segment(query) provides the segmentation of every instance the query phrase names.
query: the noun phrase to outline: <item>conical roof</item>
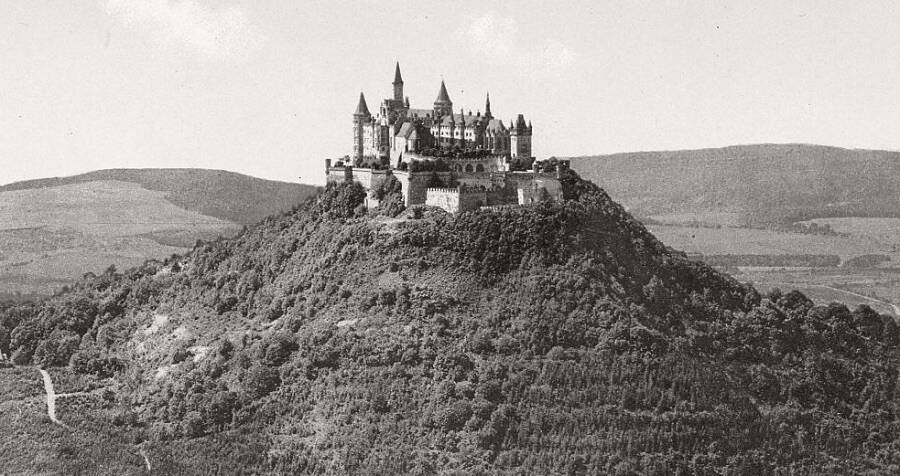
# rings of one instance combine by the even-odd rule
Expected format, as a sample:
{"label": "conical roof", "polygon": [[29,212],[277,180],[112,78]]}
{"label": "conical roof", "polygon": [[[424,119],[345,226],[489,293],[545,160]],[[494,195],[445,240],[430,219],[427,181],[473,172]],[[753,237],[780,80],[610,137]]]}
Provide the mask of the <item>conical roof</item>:
{"label": "conical roof", "polygon": [[447,104],[451,103],[444,81],[442,80],[438,96],[436,100],[435,99],[435,104]]}
{"label": "conical roof", "polygon": [[354,115],[366,116],[370,115],[363,93],[361,91],[358,105]]}
{"label": "conical roof", "polygon": [[403,83],[403,82],[399,66],[399,62],[396,63],[395,72],[395,77],[393,83],[395,84],[399,83]]}

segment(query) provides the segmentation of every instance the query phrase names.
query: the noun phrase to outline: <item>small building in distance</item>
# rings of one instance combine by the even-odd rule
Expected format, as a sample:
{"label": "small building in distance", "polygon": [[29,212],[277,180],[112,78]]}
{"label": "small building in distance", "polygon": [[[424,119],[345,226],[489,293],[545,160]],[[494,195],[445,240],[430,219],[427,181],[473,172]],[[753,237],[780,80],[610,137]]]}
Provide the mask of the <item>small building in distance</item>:
{"label": "small building in distance", "polygon": [[486,94],[484,111],[454,113],[453,104],[443,80],[431,109],[413,109],[403,93],[404,83],[398,63],[395,68],[392,97],[383,99],[376,114],[371,114],[362,92],[352,119],[352,146],[350,155],[336,161],[326,160],[327,181],[358,181],[369,191],[368,207],[378,207],[378,201],[372,192],[393,176],[399,181],[405,206],[426,205],[439,207],[452,213],[488,206],[522,205],[562,199],[559,174],[570,165],[567,160],[538,162],[532,155],[532,126],[521,113],[507,125],[492,114],[490,96]]}

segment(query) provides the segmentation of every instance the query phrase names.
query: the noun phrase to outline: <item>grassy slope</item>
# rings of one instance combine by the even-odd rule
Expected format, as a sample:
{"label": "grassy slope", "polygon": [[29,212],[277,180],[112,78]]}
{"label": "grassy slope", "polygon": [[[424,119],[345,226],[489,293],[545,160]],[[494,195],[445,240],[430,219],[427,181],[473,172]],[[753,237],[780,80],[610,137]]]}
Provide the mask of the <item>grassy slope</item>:
{"label": "grassy slope", "polygon": [[[163,192],[148,190],[134,183],[111,181],[92,181],[52,187],[0,192],[0,249],[4,253],[0,263],[0,292],[16,292],[46,294],[88,272],[99,273],[112,264],[120,268],[135,266],[150,258],[162,258],[184,250],[199,238],[210,239],[220,236],[230,236],[241,230],[237,224],[178,207],[166,199]],[[145,236],[149,233],[188,235],[173,246]]]}
{"label": "grassy slope", "polygon": [[240,225],[254,223],[269,215],[286,210],[316,191],[317,187],[264,180],[224,171],[192,169],[121,169],[98,171],[72,177],[39,179],[0,186],[0,299],[18,292],[25,294],[47,294],[87,272],[99,273],[111,264],[124,268],[139,265],[146,259],[161,258],[186,250],[199,239],[209,240],[221,236],[231,236],[240,230]]}
{"label": "grassy slope", "polygon": [[315,186],[267,180],[221,170],[195,169],[186,168],[182,169],[107,169],[74,176],[48,178],[24,181],[0,186],[0,192],[52,187],[94,181],[116,181],[136,183],[148,190],[164,192],[167,200],[184,209],[244,225],[256,223],[267,216],[290,208],[320,189]]}
{"label": "grassy slope", "polygon": [[874,150],[854,150],[805,144],[761,144],[698,150],[641,152],[573,158],[572,165],[577,172],[603,187],[617,200],[640,216],[713,212],[729,212],[738,214],[740,222],[746,224],[765,224],[805,218],[843,216],[899,217],[900,210],[900,153]]}

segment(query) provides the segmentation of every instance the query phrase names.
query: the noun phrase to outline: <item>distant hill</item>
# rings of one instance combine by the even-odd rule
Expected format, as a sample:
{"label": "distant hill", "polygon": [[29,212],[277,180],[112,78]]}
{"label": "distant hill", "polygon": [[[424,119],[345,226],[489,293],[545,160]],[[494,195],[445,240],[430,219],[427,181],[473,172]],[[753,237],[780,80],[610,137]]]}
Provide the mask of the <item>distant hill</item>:
{"label": "distant hill", "polygon": [[47,419],[35,369],[0,369],[0,441],[0,467],[13,474],[144,474],[192,474],[205,467],[219,473],[365,475],[897,474],[900,464],[897,386],[900,332],[894,320],[863,307],[816,306],[800,293],[759,292],[665,247],[603,191],[568,172],[563,177],[564,202],[453,214],[424,211],[389,219],[358,214],[366,193],[359,184],[336,184],[292,212],[261,222],[235,238],[202,244],[185,255],[80,280],[71,290],[42,302],[0,310],[0,351],[20,365],[35,365],[53,374],[59,392],[79,392],[77,397],[56,400],[57,414],[69,429]]}
{"label": "distant hill", "polygon": [[98,171],[76,176],[33,180],[0,186],[0,300],[17,296],[46,295],[88,272],[99,273],[111,265],[122,268],[138,265],[148,259],[160,259],[191,248],[198,239],[208,240],[235,235],[245,225],[254,223],[269,215],[288,210],[316,191],[318,187],[265,180],[224,171],[193,169],[120,169]]}
{"label": "distant hill", "polygon": [[44,188],[96,181],[115,181],[135,183],[148,190],[165,192],[165,199],[179,207],[205,215],[244,225],[253,224],[276,212],[287,210],[319,190],[318,186],[267,180],[222,170],[183,168],[161,169],[105,169],[74,176],[46,178],[17,182],[0,186],[0,192]]}
{"label": "distant hill", "polygon": [[572,167],[579,173],[606,189],[612,197],[640,216],[680,214],[732,213],[741,224],[766,225],[812,218],[849,216],[866,217],[900,217],[900,153],[875,150],[851,150],[834,147],[799,144],[759,144],[710,149],[674,151],[640,152],[572,158]]}

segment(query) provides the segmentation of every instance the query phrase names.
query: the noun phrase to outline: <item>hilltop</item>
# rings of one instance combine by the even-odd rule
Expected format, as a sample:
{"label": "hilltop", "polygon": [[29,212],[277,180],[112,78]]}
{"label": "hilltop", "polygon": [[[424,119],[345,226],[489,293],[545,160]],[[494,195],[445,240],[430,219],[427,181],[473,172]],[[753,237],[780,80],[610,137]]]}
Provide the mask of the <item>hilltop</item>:
{"label": "hilltop", "polygon": [[[721,474],[896,472],[900,465],[896,396],[899,331],[893,320],[866,307],[815,306],[799,292],[760,294],[753,289],[667,248],[600,189],[569,171],[561,179],[564,201],[451,215],[431,209],[389,219],[366,214],[362,186],[337,183],[292,211],[268,219],[232,239],[200,244],[187,254],[82,280],[69,291],[39,304],[8,308],[0,321],[0,349],[16,362],[50,368],[69,385],[91,389],[79,403],[57,403],[62,420],[78,426],[69,433],[7,395],[1,408],[4,467],[15,472],[140,472],[145,462],[161,473],[189,472],[198,468],[281,474]],[[52,455],[39,448],[49,439],[64,449]],[[28,396],[29,383],[8,386],[17,395]],[[12,370],[0,371],[2,379],[26,378]]]}
{"label": "hilltop", "polygon": [[762,226],[826,217],[900,217],[900,194],[896,193],[900,184],[900,152],[873,150],[854,150],[807,144],[759,144],[698,150],[640,152],[572,158],[572,167],[579,173],[603,187],[632,212],[643,217],[662,215],[690,215],[711,216],[711,221],[717,221],[716,215],[732,215],[736,224]]}
{"label": "hilltop", "polygon": [[39,179],[0,186],[0,299],[20,294],[46,295],[89,272],[99,273],[111,265],[123,268],[134,266],[152,258],[161,258],[188,250],[199,239],[209,240],[222,236],[233,236],[245,225],[254,223],[269,215],[282,212],[319,189],[312,186],[269,181],[224,171],[193,169],[118,169],[98,171],[70,177]]}

